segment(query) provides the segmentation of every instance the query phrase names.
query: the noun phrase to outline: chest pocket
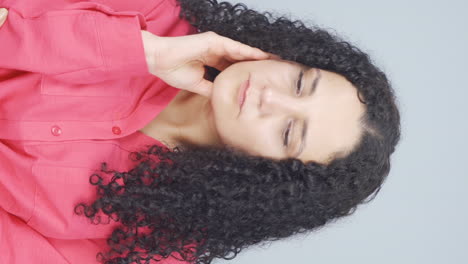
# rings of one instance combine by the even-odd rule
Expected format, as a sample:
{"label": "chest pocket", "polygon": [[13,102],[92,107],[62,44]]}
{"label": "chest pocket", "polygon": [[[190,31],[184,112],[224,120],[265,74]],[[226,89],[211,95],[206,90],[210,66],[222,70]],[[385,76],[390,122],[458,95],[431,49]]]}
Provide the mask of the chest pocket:
{"label": "chest pocket", "polygon": [[40,91],[42,95],[66,96],[87,97],[125,97],[130,95],[131,87],[131,79],[126,78],[92,83],[72,83],[63,81],[56,77],[42,74]]}
{"label": "chest pocket", "polygon": [[106,162],[109,169],[119,171],[127,171],[135,165],[129,160],[128,156],[130,152],[121,148],[118,144],[89,142],[80,142],[63,142],[59,144],[44,144],[28,146],[28,152],[38,158],[32,168],[32,175],[37,184],[34,201],[34,209],[31,217],[27,224],[45,236],[63,239],[75,239],[100,236],[104,237],[108,234],[110,226],[102,225],[92,225],[86,217],[75,214],[74,207],[81,202],[89,204],[96,199],[96,187],[90,184],[89,177],[96,172],[106,183],[113,177],[112,173],[108,174],[100,171],[100,162]]}

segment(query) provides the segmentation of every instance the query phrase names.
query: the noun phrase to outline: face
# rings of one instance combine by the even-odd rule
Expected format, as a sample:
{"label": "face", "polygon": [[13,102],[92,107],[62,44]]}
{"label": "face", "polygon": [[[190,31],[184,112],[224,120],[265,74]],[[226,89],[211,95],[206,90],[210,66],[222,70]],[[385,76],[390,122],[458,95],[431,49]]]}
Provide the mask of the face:
{"label": "face", "polygon": [[[305,162],[312,161],[325,164],[335,158],[347,155],[359,143],[362,127],[359,120],[365,111],[365,106],[359,101],[356,88],[341,75],[315,68],[309,68],[303,65],[288,61],[280,60],[261,60],[235,63],[220,73],[214,81],[211,101],[215,126],[223,143],[247,153],[277,159],[293,157]],[[239,93],[248,84],[243,102],[239,104]]]}

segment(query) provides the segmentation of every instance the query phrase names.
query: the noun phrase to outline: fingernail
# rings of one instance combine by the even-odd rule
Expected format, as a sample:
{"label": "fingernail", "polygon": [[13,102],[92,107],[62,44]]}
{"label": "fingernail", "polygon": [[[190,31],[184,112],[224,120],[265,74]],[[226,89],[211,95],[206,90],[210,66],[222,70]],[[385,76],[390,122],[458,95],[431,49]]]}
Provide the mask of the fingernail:
{"label": "fingernail", "polygon": [[281,59],[281,57],[279,55],[273,54],[270,53],[269,56],[270,54],[270,58],[275,59]]}

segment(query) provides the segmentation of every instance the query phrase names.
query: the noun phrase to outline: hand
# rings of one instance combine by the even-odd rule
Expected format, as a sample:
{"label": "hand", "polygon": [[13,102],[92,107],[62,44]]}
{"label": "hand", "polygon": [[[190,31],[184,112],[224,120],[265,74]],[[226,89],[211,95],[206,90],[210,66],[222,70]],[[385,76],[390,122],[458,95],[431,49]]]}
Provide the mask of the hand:
{"label": "hand", "polygon": [[[210,98],[213,83],[204,79],[205,71],[204,65],[210,66],[216,68],[221,71],[237,61],[279,58],[278,56],[271,54],[219,35],[213,32],[207,32],[198,34],[176,37],[159,37],[147,31],[141,31],[146,58],[149,72],[170,85],[177,88],[190,91]],[[8,15],[8,10],[4,8],[0,8],[0,28],[4,23]]]}
{"label": "hand", "polygon": [[211,97],[213,83],[203,78],[205,73],[204,65],[210,66],[216,68],[221,71],[237,61],[250,60],[257,60],[273,58],[277,56],[260,50],[219,35],[213,32],[207,32],[191,35],[176,37],[159,37],[147,31],[142,31],[143,43],[150,73],[156,76],[171,86],[196,93],[207,97]]}
{"label": "hand", "polygon": [[8,10],[4,8],[0,8],[0,28],[3,25],[7,18],[8,14]]}

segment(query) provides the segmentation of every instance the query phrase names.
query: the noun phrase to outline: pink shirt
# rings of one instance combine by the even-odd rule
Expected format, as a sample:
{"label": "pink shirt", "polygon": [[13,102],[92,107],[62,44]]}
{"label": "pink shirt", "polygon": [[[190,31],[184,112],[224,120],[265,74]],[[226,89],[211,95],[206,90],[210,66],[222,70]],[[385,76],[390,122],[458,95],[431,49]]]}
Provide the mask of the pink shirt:
{"label": "pink shirt", "polygon": [[[151,121],[175,96],[179,90],[169,86],[148,72],[142,43],[140,30],[147,30],[159,36],[176,36],[196,33],[196,29],[178,17],[180,9],[174,0],[101,0],[87,1],[57,0],[0,0],[0,6],[9,9],[9,15],[0,32],[0,263],[97,263],[95,254],[107,248],[105,241],[117,224],[92,225],[86,217],[76,215],[73,210],[78,202],[92,202],[96,197],[96,190],[89,182],[89,176],[99,170],[101,162],[107,162],[109,168],[120,171],[128,170],[134,166],[127,155],[132,151],[140,150],[146,146],[162,143],[138,131]],[[174,258],[170,258],[162,263],[183,263]]]}

